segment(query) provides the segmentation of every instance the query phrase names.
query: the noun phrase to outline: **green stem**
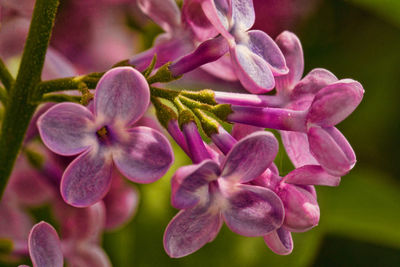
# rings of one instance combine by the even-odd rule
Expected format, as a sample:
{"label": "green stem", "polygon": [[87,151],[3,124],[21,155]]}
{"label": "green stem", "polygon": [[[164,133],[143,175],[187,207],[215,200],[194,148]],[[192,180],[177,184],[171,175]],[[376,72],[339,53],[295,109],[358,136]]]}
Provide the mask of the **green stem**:
{"label": "green stem", "polygon": [[23,54],[18,74],[14,85],[10,91],[9,100],[6,107],[0,139],[0,198],[2,195],[6,186],[14,164],[22,144],[27,127],[41,97],[41,93],[37,93],[36,87],[40,80],[42,70],[49,41],[57,10],[59,4],[59,0],[37,0],[35,6],[30,27]]}
{"label": "green stem", "polygon": [[1,87],[0,88],[0,102],[2,102],[5,107],[8,101],[8,94],[5,88]]}
{"label": "green stem", "polygon": [[41,94],[49,93],[53,92],[71,90],[78,90],[83,83],[90,89],[94,89],[100,79],[104,73],[92,73],[87,75],[74,77],[70,77],[57,79],[46,81],[41,82],[37,84],[37,92]]}
{"label": "green stem", "polygon": [[9,91],[14,83],[15,82],[13,77],[12,76],[1,58],[0,59],[0,79],[6,89]]}
{"label": "green stem", "polygon": [[43,96],[41,101],[39,102],[53,102],[57,103],[66,102],[71,102],[80,103],[81,99],[81,97],[79,96],[74,96],[62,94],[51,94],[49,95],[45,95]]}

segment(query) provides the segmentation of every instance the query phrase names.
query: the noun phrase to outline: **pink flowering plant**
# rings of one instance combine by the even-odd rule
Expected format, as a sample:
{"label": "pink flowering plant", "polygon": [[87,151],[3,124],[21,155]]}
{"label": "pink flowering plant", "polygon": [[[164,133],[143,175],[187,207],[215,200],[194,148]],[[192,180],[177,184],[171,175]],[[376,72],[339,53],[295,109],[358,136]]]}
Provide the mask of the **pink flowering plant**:
{"label": "pink flowering plant", "polygon": [[[301,42],[293,32],[285,31],[274,40],[263,31],[251,29],[256,19],[252,0],[184,0],[180,9],[174,0],[139,0],[134,5],[128,1],[101,1],[95,13],[114,18],[115,14],[104,10],[121,7],[130,8],[152,19],[163,31],[148,50],[133,54],[100,72],[92,72],[81,66],[102,65],[100,56],[92,58],[90,64],[71,61],[49,43],[60,0],[36,0],[33,12],[28,7],[32,0],[18,6],[6,0],[0,3],[4,25],[0,32],[15,18],[27,20],[31,16],[30,28],[18,34],[0,34],[0,107],[1,111],[0,154],[0,242],[6,249],[0,251],[10,261],[19,261],[29,256],[33,266],[63,266],[65,260],[70,266],[110,266],[111,262],[101,246],[101,234],[105,231],[116,229],[130,221],[136,211],[139,197],[138,191],[128,183],[149,184],[163,178],[174,161],[174,152],[166,133],[188,155],[193,165],[179,166],[171,180],[171,205],[179,211],[166,227],[163,240],[165,252],[171,257],[178,258],[194,253],[216,237],[224,223],[234,233],[248,237],[262,237],[269,248],[277,254],[286,255],[293,251],[292,232],[306,232],[319,224],[320,213],[315,186],[338,186],[341,180],[355,165],[356,157],[352,147],[336,126],[355,110],[363,98],[364,90],[360,83],[351,79],[337,79],[329,70],[315,68],[303,78],[304,62]],[[14,52],[1,46],[4,40],[17,42],[27,35],[17,75],[13,76],[5,64]],[[278,136],[264,129],[276,129],[294,168],[282,176],[274,162],[279,150]],[[51,207],[54,227],[38,218],[32,220],[27,210],[45,204]],[[194,90],[184,84],[210,79],[217,89]],[[105,49],[101,56],[108,58],[107,50],[97,44],[95,49]]]}

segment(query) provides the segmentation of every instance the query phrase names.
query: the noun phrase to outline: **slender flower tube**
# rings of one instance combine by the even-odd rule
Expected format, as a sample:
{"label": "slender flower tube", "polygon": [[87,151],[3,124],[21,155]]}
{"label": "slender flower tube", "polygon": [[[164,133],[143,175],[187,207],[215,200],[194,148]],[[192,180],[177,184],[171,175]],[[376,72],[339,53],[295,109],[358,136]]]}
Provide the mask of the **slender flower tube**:
{"label": "slender flower tube", "polygon": [[53,107],[40,117],[37,124],[40,134],[45,145],[57,154],[66,155],[82,154],[69,165],[64,173],[61,183],[61,192],[65,201],[73,206],[82,207],[89,206],[103,198],[110,188],[112,167],[116,166],[121,173],[130,180],[141,183],[149,183],[158,179],[167,171],[173,160],[172,149],[167,139],[159,132],[147,127],[131,127],[143,115],[149,105],[150,95],[148,85],[144,77],[137,71],[129,67],[120,67],[108,71],[97,84],[94,100],[93,111],[80,105],[72,103],[62,103]]}
{"label": "slender flower tube", "polygon": [[225,155],[229,153],[229,152],[232,148],[237,142],[237,140],[230,135],[223,127],[219,125],[218,128],[218,133],[211,134],[211,138],[214,143]]}
{"label": "slender flower tube", "polygon": [[196,251],[216,237],[224,221],[232,231],[245,236],[263,236],[280,227],[282,223],[284,215],[282,202],[276,194],[271,190],[263,187],[246,184],[260,175],[270,166],[277,153],[278,143],[271,133],[264,132],[257,132],[243,139],[234,145],[220,166],[217,162],[210,160],[204,160],[200,164],[182,167],[177,171],[172,180],[172,191],[171,202],[175,208],[182,209],[172,220],[167,227],[164,236],[164,248],[170,257],[182,257]]}
{"label": "slender flower tube", "polygon": [[190,154],[189,154],[194,164],[195,163],[199,163],[203,161],[203,160],[210,159],[211,157],[205,146],[204,142],[201,137],[199,133],[195,122],[192,121],[187,123],[182,126],[186,142],[187,143]]}

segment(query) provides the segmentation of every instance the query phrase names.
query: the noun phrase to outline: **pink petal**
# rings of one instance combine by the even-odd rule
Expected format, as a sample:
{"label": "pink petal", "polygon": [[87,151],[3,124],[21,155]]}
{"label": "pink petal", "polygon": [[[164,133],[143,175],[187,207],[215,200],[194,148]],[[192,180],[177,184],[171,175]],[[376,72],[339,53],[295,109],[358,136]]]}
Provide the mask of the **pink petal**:
{"label": "pink petal", "polygon": [[228,199],[228,203],[222,213],[227,226],[234,232],[246,236],[263,236],[280,227],[284,218],[284,210],[283,205],[280,199],[272,190],[258,186],[240,184],[236,186],[236,191],[225,187],[221,189],[222,193],[227,195]]}
{"label": "pink petal", "polygon": [[[243,44],[247,46],[251,51],[259,56],[265,60],[268,64],[273,74],[278,75],[287,74],[289,70],[287,69],[285,58],[278,46],[270,36],[263,32],[258,30],[252,30],[247,32],[249,38]],[[238,44],[242,44],[239,41]]]}
{"label": "pink petal", "polygon": [[171,146],[168,140],[162,134],[155,130],[147,127],[135,127],[129,130],[130,140],[132,140],[119,150],[113,153],[114,162],[120,172],[130,180],[139,183],[150,183],[155,181],[160,178],[166,173],[173,162],[174,158]]}
{"label": "pink petal", "polygon": [[264,235],[264,240],[268,247],[275,253],[281,255],[287,255],[291,253],[293,249],[293,242],[292,237],[290,232],[281,227],[265,236]]}
{"label": "pink petal", "polygon": [[68,77],[77,76],[78,74],[71,62],[60,53],[56,50],[49,47],[47,51],[44,65],[42,73],[42,79],[45,80]]}
{"label": "pink petal", "polygon": [[192,0],[190,1],[183,1],[182,10],[182,16],[183,20],[190,28],[196,37],[197,40],[201,42],[214,37],[219,33],[210,22],[203,11],[201,6],[202,0]]}
{"label": "pink petal", "polygon": [[234,38],[229,32],[231,26],[229,20],[231,13],[230,0],[204,0],[201,5],[204,13],[207,17],[211,23],[222,36],[225,37],[228,41],[233,42]]}
{"label": "pink petal", "polygon": [[147,15],[156,23],[166,32],[170,32],[175,30],[179,28],[180,24],[180,12],[178,6],[174,0],[138,0],[137,3],[142,12]]}
{"label": "pink petal", "polygon": [[317,68],[312,70],[299,82],[297,84],[293,90],[292,95],[292,100],[303,96],[307,94],[316,94],[318,91],[327,86],[338,81],[335,75],[329,71],[321,68]]}
{"label": "pink petal", "polygon": [[282,201],[285,208],[285,212],[284,227],[288,230],[294,232],[303,232],[308,230],[318,225],[320,214],[319,207],[315,197],[308,191],[300,186],[293,185],[284,183],[281,183],[281,186],[278,192],[279,197]]}
{"label": "pink petal", "polygon": [[228,81],[237,81],[238,79],[235,73],[234,69],[232,65],[230,55],[226,54],[214,62],[213,62],[205,64],[206,65],[201,66],[201,68],[210,74],[218,78]]}
{"label": "pink petal", "polygon": [[130,67],[119,67],[110,70],[102,77],[97,85],[94,100],[94,105],[95,115],[98,120],[104,120],[106,124],[112,122],[116,123],[121,122],[127,125],[133,124],[136,121],[143,115],[149,105],[150,97],[150,93],[147,81],[140,72]]}
{"label": "pink petal", "polygon": [[136,188],[131,185],[126,184],[122,179],[122,177],[118,174],[114,174],[111,188],[109,192],[103,200],[106,208],[106,230],[113,230],[118,228],[129,222],[136,212],[139,200],[139,193]]}
{"label": "pink petal", "polygon": [[76,247],[70,249],[70,253],[66,257],[70,266],[83,267],[112,267],[111,263],[107,255],[103,249],[96,245],[91,244],[87,243],[83,243]]}
{"label": "pink petal", "polygon": [[73,161],[70,164],[64,172],[61,182],[61,193],[64,200],[69,204],[76,207],[87,207],[101,200],[109,190],[111,183],[111,179],[112,161],[111,157],[101,150],[99,151],[89,150],[78,157]]}
{"label": "pink petal", "polygon": [[199,201],[208,199],[209,192],[208,191],[209,183],[219,177],[220,171],[219,165],[215,162],[211,160],[204,160],[200,164],[194,165],[186,166],[179,168],[173,177],[171,181],[172,189],[171,198],[172,206],[178,209],[185,209],[190,208],[196,205]]}
{"label": "pink petal", "polygon": [[173,258],[180,258],[193,253],[215,238],[221,227],[223,222],[220,214],[218,210],[213,209],[212,204],[207,206],[195,206],[194,208],[180,211],[171,221],[166,228],[164,235],[164,247],[167,254]]}
{"label": "pink petal", "polygon": [[255,14],[253,5],[253,1],[243,0],[231,0],[232,10],[232,19],[234,26],[244,31],[250,29],[253,25],[255,21]]}
{"label": "pink petal", "polygon": [[275,83],[273,75],[269,65],[265,60],[251,51],[247,46],[243,45],[237,45],[233,48],[231,48],[230,53],[233,67],[238,78],[245,89],[252,93],[258,94],[267,92],[273,89]]}
{"label": "pink petal", "polygon": [[286,90],[291,91],[294,87],[300,80],[303,74],[304,66],[303,50],[300,41],[297,36],[293,33],[288,31],[284,31],[276,38],[276,42],[278,46],[284,55],[289,72],[288,74],[276,77],[276,85],[277,91]]}
{"label": "pink petal", "polygon": [[300,167],[304,165],[318,165],[318,161],[314,158],[310,151],[307,134],[298,132],[286,131],[280,131],[281,138],[286,151],[291,161],[296,168]]}
{"label": "pink petal", "polygon": [[313,123],[325,127],[333,126],[339,123],[352,113],[360,103],[364,94],[364,90],[361,84],[353,80],[345,79],[332,84],[320,90],[315,97],[310,109],[307,119],[309,123]]}
{"label": "pink petal", "polygon": [[316,126],[310,128],[308,134],[308,138],[310,146],[310,150],[313,155],[318,161],[321,166],[330,174],[336,176],[340,176],[344,175],[354,167],[356,160],[354,153],[350,145],[345,138],[337,129],[332,128],[321,128]]}
{"label": "pink petal", "polygon": [[42,221],[34,226],[33,227],[30,233],[28,242],[29,244],[29,253],[34,267],[63,267],[63,255],[61,249],[61,244],[58,236],[56,231],[51,225],[47,223]]}
{"label": "pink petal", "polygon": [[306,165],[299,168],[297,168],[284,177],[283,181],[286,183],[301,185],[317,185],[334,186],[338,186],[342,178],[328,174],[321,166],[317,165]]}
{"label": "pink petal", "polygon": [[232,131],[232,135],[235,139],[240,140],[252,133],[255,132],[260,131],[264,131],[264,128],[259,127],[245,124],[237,123],[236,122],[233,126]]}
{"label": "pink petal", "polygon": [[97,140],[92,126],[93,124],[93,115],[88,109],[81,105],[73,103],[62,103],[52,107],[39,118],[37,124],[41,138],[47,147],[55,153],[68,156],[78,154],[84,151]]}
{"label": "pink petal", "polygon": [[105,223],[105,208],[104,203],[100,201],[89,207],[76,209],[77,208],[71,208],[69,213],[67,212],[69,216],[63,216],[63,219],[61,220],[62,232],[63,239],[77,240],[81,241],[92,242],[98,242],[104,229]]}
{"label": "pink petal", "polygon": [[239,141],[231,150],[228,154],[222,168],[222,172],[221,176],[227,179],[238,181],[244,183],[256,178],[262,174],[274,160],[278,151],[278,143],[275,137],[270,132],[260,131],[247,136]]}

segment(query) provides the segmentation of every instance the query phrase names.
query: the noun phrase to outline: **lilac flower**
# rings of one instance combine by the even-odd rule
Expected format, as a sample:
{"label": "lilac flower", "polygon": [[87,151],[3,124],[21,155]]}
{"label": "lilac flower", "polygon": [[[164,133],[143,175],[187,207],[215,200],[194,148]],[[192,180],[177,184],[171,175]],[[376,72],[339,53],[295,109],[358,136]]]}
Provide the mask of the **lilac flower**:
{"label": "lilac flower", "polygon": [[196,251],[216,237],[224,220],[232,231],[245,236],[263,236],[280,227],[282,223],[284,215],[282,202],[276,194],[269,189],[258,186],[245,184],[261,175],[272,162],[276,155],[278,148],[278,143],[271,133],[259,132],[251,135],[238,142],[227,155],[225,160],[221,165],[211,160],[205,160],[198,164],[179,168],[172,180],[172,204],[175,208],[182,209],[170,222],[164,234],[164,246],[167,253],[172,257],[182,257]]}
{"label": "lilac flower", "polygon": [[364,91],[360,83],[350,79],[344,79],[326,86],[317,93],[308,109],[299,111],[290,109],[264,108],[240,106],[232,106],[233,113],[227,116],[229,121],[282,130],[301,132],[308,142],[310,151],[312,155],[325,170],[331,175],[340,176],[348,172],[355,164],[355,155],[350,145],[345,138],[334,126],[351,114],[361,101]]}
{"label": "lilac flower", "polygon": [[255,30],[249,30],[254,23],[255,19],[254,7],[252,1],[242,0],[203,0],[202,7],[204,12],[210,21],[218,31],[227,41],[229,45],[231,60],[236,74],[244,87],[249,91],[253,93],[263,93],[271,90],[275,86],[274,75],[282,75],[288,72],[283,55],[273,40],[268,35],[261,31]]}
{"label": "lilac flower", "polygon": [[102,199],[109,189],[111,184],[111,175],[114,164],[120,172],[130,180],[141,183],[149,183],[158,179],[167,171],[173,160],[172,149],[167,139],[157,131],[146,127],[131,127],[144,113],[149,103],[149,89],[145,78],[137,71],[129,67],[120,67],[108,71],[99,82],[96,88],[93,111],[80,105],[72,103],[62,103],[53,107],[40,117],[38,124],[39,131],[43,141],[53,152],[63,155],[73,155],[80,154],[68,167],[65,171],[61,183],[61,193],[65,201],[73,206],[82,207],[88,206]]}

